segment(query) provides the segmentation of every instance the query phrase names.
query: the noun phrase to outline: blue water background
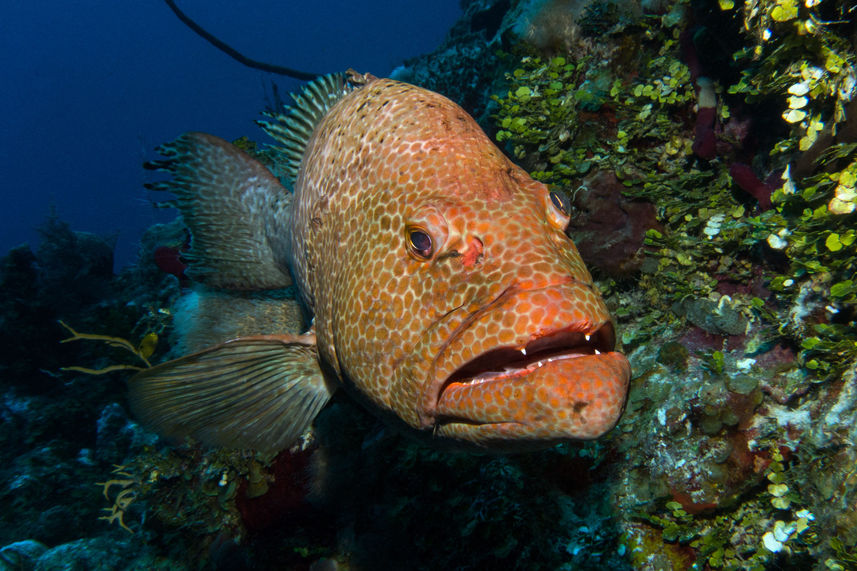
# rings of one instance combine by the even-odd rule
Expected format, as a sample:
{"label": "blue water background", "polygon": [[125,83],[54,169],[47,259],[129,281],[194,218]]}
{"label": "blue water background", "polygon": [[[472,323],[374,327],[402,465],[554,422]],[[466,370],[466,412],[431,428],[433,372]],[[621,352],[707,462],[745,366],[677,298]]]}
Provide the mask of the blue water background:
{"label": "blue water background", "polygon": [[[0,211],[0,253],[23,242],[38,243],[37,229],[52,207],[73,229],[104,234],[118,233],[116,268],[134,261],[141,232],[152,223],[169,219],[170,214],[149,207],[142,161],[155,158],[152,148],[188,130],[206,131],[230,140],[245,135],[262,142],[267,139],[253,123],[264,106],[271,77],[276,79],[283,94],[298,87],[301,82],[249,69],[217,50],[184,26],[161,0],[127,2],[85,0],[77,2],[3,2],[0,12],[0,186],[4,203]],[[366,0],[316,0],[311,2],[178,0],[178,6],[213,34],[251,58],[312,72],[325,73],[352,68],[384,77],[405,59],[434,50],[460,14],[459,0],[412,1]]]}

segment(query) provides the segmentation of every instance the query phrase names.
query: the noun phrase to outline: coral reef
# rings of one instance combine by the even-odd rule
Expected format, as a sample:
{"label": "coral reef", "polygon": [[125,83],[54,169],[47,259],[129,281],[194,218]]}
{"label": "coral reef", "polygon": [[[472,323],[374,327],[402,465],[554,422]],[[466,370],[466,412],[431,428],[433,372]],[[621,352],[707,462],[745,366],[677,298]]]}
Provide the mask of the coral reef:
{"label": "coral reef", "polygon": [[[634,372],[627,409],[617,429],[601,440],[512,456],[472,456],[430,449],[389,431],[340,394],[317,420],[312,439],[273,458],[242,451],[203,450],[191,443],[165,443],[128,419],[121,372],[95,376],[61,367],[104,369],[123,363],[145,366],[138,358],[90,339],[64,344],[59,318],[79,332],[124,339],[152,363],[161,362],[196,327],[215,326],[214,320],[174,324],[171,311],[184,285],[180,254],[188,239],[180,223],[153,227],[143,239],[138,264],[113,276],[109,240],[73,232],[54,216],[44,225],[42,246],[12,249],[0,262],[0,419],[0,532],[0,568],[60,568],[61,562],[118,568],[307,569],[454,568],[567,569],[857,569],[857,203],[857,63],[853,7],[841,0],[779,0],[640,2],[597,0],[472,0],[464,3],[465,15],[435,53],[404,63],[399,76],[447,94],[473,112],[513,158],[568,198],[575,212],[569,229],[605,293]],[[209,315],[223,307],[216,295],[202,298]],[[297,308],[284,317],[284,327],[300,327]],[[258,307],[250,295],[234,311]],[[267,160],[246,138],[241,146]],[[158,344],[140,345],[152,333]]]}
{"label": "coral reef", "polygon": [[[589,263],[599,270],[635,372],[628,408],[614,439],[604,445],[620,478],[607,479],[622,540],[634,566],[645,568],[761,568],[772,566],[850,568],[857,539],[844,522],[853,520],[857,507],[844,485],[853,478],[854,441],[849,441],[857,344],[854,233],[854,139],[849,111],[855,95],[854,25],[847,2],[746,1],[742,2],[678,2],[663,6],[646,5],[619,18],[608,3],[579,3],[590,7],[574,12],[571,2],[538,2],[540,9],[566,11],[538,33],[557,36],[552,40],[519,33],[514,51],[507,46],[507,86],[494,98],[498,141],[536,176],[570,195],[577,211],[569,230]],[[593,219],[622,220],[628,208],[600,198],[614,192],[613,173],[621,185],[622,200],[647,207],[627,216],[639,225],[636,241],[616,250],[605,247],[617,235],[587,228]],[[841,446],[839,453],[825,447],[813,419],[832,418],[836,428],[824,428]],[[587,44],[584,31],[601,25],[601,46]],[[509,13],[519,15],[537,4],[520,2]],[[584,21],[598,13],[600,22]]]}
{"label": "coral reef", "polygon": [[[122,350],[91,341],[60,344],[68,332],[57,321],[70,323],[84,331],[108,332],[124,338],[145,339],[148,333],[167,331],[167,313],[158,310],[169,306],[178,291],[174,283],[157,272],[147,273],[138,266],[113,275],[111,240],[73,231],[52,214],[42,229],[42,240],[35,252],[26,244],[12,250],[0,261],[0,280],[5,294],[0,302],[2,353],[0,369],[0,457],[3,461],[0,471],[0,544],[4,545],[29,539],[52,548],[71,541],[94,537],[102,530],[100,493],[94,485],[128,454],[137,453],[154,438],[129,421],[120,403],[125,403],[122,373],[108,372],[100,377],[62,368],[71,364],[99,370],[127,359]],[[62,558],[50,548],[43,554],[22,551],[17,547],[4,550],[1,559],[17,568],[57,568]],[[122,543],[130,555],[122,554],[115,565],[129,564],[143,548],[106,539],[97,545]],[[133,348],[148,356],[161,357],[149,335],[147,343]],[[67,553],[66,564],[78,558]]]}

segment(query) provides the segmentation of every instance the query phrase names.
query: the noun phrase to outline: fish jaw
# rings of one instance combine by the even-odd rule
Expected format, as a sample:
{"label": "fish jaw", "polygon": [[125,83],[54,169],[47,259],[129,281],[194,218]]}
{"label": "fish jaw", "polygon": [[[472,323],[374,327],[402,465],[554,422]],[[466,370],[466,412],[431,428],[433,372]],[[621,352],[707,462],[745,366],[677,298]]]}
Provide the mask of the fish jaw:
{"label": "fish jaw", "polygon": [[481,447],[498,448],[513,448],[543,447],[546,443],[597,438],[615,426],[624,408],[630,374],[629,361],[617,351],[590,355],[570,353],[554,356],[524,367],[485,377],[451,382],[441,391],[436,408],[435,436],[474,443]]}
{"label": "fish jaw", "polygon": [[431,428],[435,437],[470,442],[482,447],[507,450],[544,446],[553,442],[597,438],[613,427],[623,412],[631,371],[626,356],[614,351],[615,339],[612,323],[602,300],[589,284],[567,277],[558,283],[533,289],[509,288],[483,309],[472,314],[444,342],[424,387],[419,416],[423,429]]}

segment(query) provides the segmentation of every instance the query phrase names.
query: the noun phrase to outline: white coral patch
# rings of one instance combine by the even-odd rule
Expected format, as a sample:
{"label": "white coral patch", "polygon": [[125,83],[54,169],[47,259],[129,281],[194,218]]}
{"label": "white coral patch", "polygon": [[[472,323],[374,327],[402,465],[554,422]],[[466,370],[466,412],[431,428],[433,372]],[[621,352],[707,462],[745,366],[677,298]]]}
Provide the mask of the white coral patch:
{"label": "white coral patch", "polygon": [[781,250],[785,248],[788,244],[788,242],[777,234],[772,233],[768,236],[766,240],[770,247],[776,250]]}
{"label": "white coral patch", "polygon": [[769,531],[764,534],[762,538],[762,542],[765,548],[774,553],[781,551],[784,546],[783,543],[775,539],[772,532]]}
{"label": "white coral patch", "polygon": [[806,95],[810,90],[809,80],[805,80],[791,85],[788,89],[788,93],[791,95],[800,97]]}

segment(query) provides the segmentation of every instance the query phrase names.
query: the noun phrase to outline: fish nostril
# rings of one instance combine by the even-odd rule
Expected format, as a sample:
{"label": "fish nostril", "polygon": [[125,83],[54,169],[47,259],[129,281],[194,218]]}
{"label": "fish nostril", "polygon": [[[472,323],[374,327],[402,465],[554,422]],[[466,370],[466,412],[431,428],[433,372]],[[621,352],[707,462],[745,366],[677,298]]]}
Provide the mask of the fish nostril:
{"label": "fish nostril", "polygon": [[462,264],[467,267],[478,264],[482,260],[483,254],[483,243],[479,238],[473,237],[467,242],[465,247],[458,252],[462,258]]}

